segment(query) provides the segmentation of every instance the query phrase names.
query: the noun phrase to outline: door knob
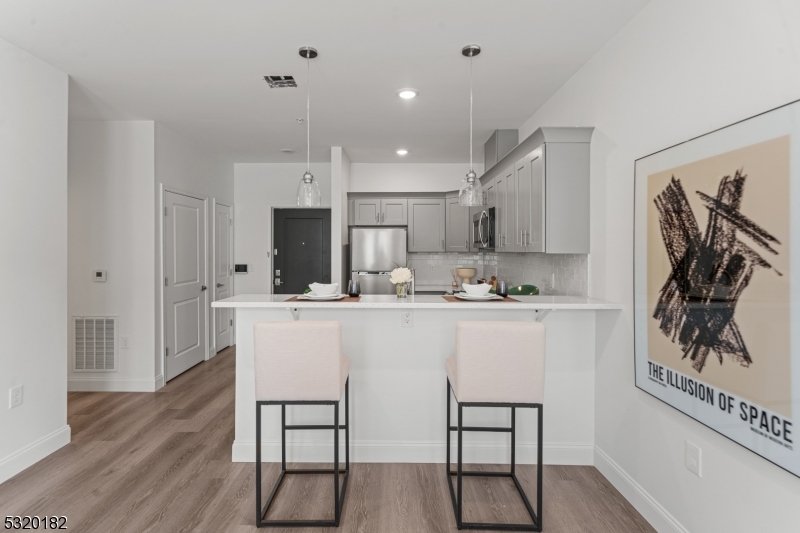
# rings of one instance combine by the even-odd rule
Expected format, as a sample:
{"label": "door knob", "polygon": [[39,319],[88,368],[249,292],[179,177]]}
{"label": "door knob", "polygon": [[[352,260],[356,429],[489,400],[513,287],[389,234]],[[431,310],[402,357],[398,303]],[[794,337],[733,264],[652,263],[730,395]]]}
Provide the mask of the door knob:
{"label": "door knob", "polygon": [[225,285],[221,283],[217,283],[216,286],[218,288],[222,287]]}
{"label": "door knob", "polygon": [[201,291],[206,291],[207,289],[208,288],[204,285],[201,286]]}

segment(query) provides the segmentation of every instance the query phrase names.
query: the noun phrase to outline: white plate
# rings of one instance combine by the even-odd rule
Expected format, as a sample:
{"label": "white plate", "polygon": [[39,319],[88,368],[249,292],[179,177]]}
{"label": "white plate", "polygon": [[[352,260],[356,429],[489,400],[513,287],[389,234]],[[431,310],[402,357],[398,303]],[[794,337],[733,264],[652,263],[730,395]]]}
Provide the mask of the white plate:
{"label": "white plate", "polygon": [[458,293],[453,295],[459,299],[465,300],[476,301],[501,300],[504,299],[500,296],[495,294],[490,294],[483,296],[479,296],[471,295],[463,293]]}
{"label": "white plate", "polygon": [[315,300],[320,301],[333,300],[337,300],[345,298],[347,296],[344,294],[318,295],[311,293],[306,294],[298,296],[298,300]]}

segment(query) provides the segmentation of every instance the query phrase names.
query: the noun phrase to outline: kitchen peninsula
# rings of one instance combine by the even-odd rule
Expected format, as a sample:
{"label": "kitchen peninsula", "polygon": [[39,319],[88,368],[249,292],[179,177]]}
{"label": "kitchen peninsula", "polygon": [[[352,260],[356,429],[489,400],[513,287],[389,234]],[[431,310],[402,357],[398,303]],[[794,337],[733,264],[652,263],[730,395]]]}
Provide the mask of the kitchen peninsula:
{"label": "kitchen peninsula", "polygon": [[[617,313],[621,305],[586,297],[560,296],[514,296],[515,301],[450,302],[439,296],[417,295],[402,299],[386,295],[362,295],[358,302],[287,301],[292,295],[248,294],[213,302],[215,308],[235,308],[236,317],[236,391],[235,436],[232,451],[233,462],[252,462],[255,455],[255,432],[253,324],[259,321],[336,320],[342,324],[343,351],[351,360],[350,380],[351,458],[358,462],[445,462],[446,378],[444,362],[455,350],[455,322],[460,321],[543,321],[547,326],[547,356],[545,381],[544,460],[550,464],[592,464],[594,449],[595,321],[596,313]],[[465,441],[465,462],[501,463],[509,461],[508,435],[504,434],[471,434]],[[314,432],[297,432],[287,449],[288,461],[330,461],[330,436]],[[535,413],[518,409],[517,462],[535,463]],[[265,408],[263,416],[263,456],[266,461],[280,461],[280,408]],[[332,414],[329,405],[287,408],[287,424],[331,424]],[[511,414],[505,410],[472,408],[465,411],[465,425],[508,425]],[[410,324],[403,320],[405,312],[410,312]]]}

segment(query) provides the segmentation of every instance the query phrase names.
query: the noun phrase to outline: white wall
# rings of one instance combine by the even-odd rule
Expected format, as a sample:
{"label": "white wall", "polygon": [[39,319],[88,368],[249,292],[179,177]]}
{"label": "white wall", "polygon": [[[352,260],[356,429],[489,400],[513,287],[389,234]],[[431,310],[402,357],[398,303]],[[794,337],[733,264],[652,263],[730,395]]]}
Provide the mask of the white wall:
{"label": "white wall", "polygon": [[[469,169],[469,163],[443,164],[397,163],[351,163],[350,192],[445,192],[458,190],[462,181]],[[483,172],[484,164],[474,164],[474,170],[480,176]]]}
{"label": "white wall", "polygon": [[[163,386],[164,378],[161,321],[162,204],[161,190],[165,186],[206,197],[209,228],[207,267],[208,280],[212,280],[213,252],[211,237],[213,208],[215,200],[233,206],[233,164],[190,142],[153,121],[74,121],[70,123],[69,162],[70,251],[69,272],[69,315],[119,315],[119,335],[130,337],[130,349],[119,349],[120,360],[119,371],[112,373],[69,372],[69,390],[153,391]],[[209,293],[207,319],[208,347],[213,346],[213,318]],[[107,270],[107,283],[93,283],[89,275],[93,269]]]}
{"label": "white wall", "polygon": [[[800,98],[800,4],[795,0],[654,0],[598,53],[521,128],[520,139],[541,126],[581,125],[597,127],[592,144],[592,247],[590,257],[590,295],[624,303],[627,310],[618,317],[597,318],[596,464],[660,531],[725,532],[796,532],[800,526],[800,479],[779,468],[635,388],[633,368],[632,290],[633,172],[635,159],[739,120]],[[697,478],[684,467],[684,444],[687,439],[703,447],[703,478]]]}
{"label": "white wall", "polygon": [[[246,275],[235,275],[235,294],[264,293],[272,293],[270,270],[271,266],[272,236],[271,211],[273,207],[296,207],[297,186],[306,168],[306,164],[234,164],[235,197],[234,204],[235,216],[234,251],[234,263],[246,263],[254,270]],[[311,172],[319,182],[322,206],[331,206],[331,163],[311,163]]]}
{"label": "white wall", "polygon": [[[71,430],[67,424],[66,392],[67,374],[67,145],[68,75],[0,39],[0,229],[3,253],[0,259],[0,273],[5,282],[0,310],[0,334],[4,342],[0,358],[0,483],[69,442]],[[8,408],[9,388],[23,384],[23,405],[12,410]]]}
{"label": "white wall", "polygon": [[[70,350],[69,390],[156,390],[156,374],[153,353],[157,333],[153,326],[155,297],[152,290],[153,266],[156,256],[153,244],[154,220],[154,123],[150,121],[71,121],[69,127],[69,317],[118,315],[118,335],[130,337],[130,349],[119,349],[119,372],[73,372],[72,367],[74,354]],[[94,269],[107,270],[107,281],[103,283],[93,282],[91,276]]]}
{"label": "white wall", "polygon": [[[185,138],[156,122],[155,129],[155,189],[154,193],[155,207],[151,214],[155,221],[154,232],[154,274],[151,279],[155,300],[154,326],[156,330],[156,341],[154,346],[155,364],[157,376],[165,375],[163,364],[164,347],[161,320],[163,305],[162,295],[163,285],[162,257],[163,209],[162,191],[167,188],[191,194],[206,199],[207,252],[206,265],[206,285],[211,286],[214,279],[213,240],[214,229],[213,225],[215,202],[233,206],[234,194],[233,162],[216,155],[204,147],[193,144]],[[208,357],[215,354],[211,349],[215,345],[214,326],[215,315],[211,307],[213,292],[209,289],[206,293],[206,328]],[[234,208],[233,217],[235,235],[237,222]]]}
{"label": "white wall", "polygon": [[331,244],[332,282],[339,281],[341,290],[345,290],[349,274],[345,272],[344,260],[345,250],[349,238],[347,221],[348,217],[348,202],[347,195],[350,185],[351,162],[346,152],[340,147],[331,147],[331,223],[332,239]]}

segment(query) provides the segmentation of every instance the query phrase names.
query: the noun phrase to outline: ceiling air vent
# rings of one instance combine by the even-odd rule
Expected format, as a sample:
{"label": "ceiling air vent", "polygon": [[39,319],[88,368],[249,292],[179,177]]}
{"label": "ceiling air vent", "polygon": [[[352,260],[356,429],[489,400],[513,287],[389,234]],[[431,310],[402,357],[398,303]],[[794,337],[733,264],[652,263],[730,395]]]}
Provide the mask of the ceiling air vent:
{"label": "ceiling air vent", "polygon": [[117,317],[111,316],[103,317],[74,317],[74,371],[117,371]]}
{"label": "ceiling air vent", "polygon": [[293,77],[294,76],[264,76],[264,78],[267,82],[271,88],[284,88],[297,87],[297,84]]}

